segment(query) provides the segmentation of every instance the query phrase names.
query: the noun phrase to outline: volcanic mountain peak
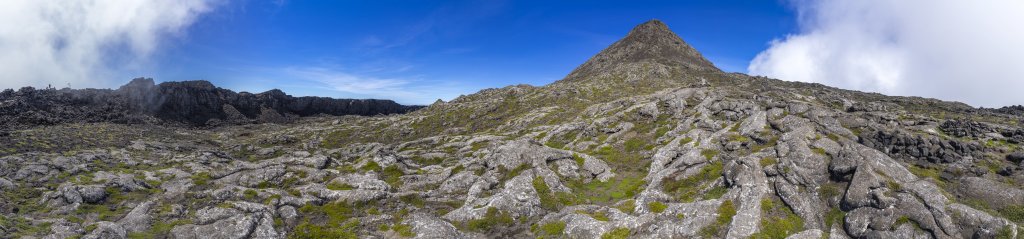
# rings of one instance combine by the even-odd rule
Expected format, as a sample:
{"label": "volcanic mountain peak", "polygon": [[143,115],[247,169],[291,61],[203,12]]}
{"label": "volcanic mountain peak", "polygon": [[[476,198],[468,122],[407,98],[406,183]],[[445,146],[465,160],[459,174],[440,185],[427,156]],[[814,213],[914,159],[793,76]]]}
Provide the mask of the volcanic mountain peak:
{"label": "volcanic mountain peak", "polygon": [[628,35],[603,50],[569,74],[564,81],[578,81],[593,76],[618,70],[618,66],[646,62],[655,63],[672,68],[680,67],[684,69],[703,71],[721,71],[709,61],[702,56],[699,52],[670,30],[667,25],[656,19],[641,24],[633,28]]}

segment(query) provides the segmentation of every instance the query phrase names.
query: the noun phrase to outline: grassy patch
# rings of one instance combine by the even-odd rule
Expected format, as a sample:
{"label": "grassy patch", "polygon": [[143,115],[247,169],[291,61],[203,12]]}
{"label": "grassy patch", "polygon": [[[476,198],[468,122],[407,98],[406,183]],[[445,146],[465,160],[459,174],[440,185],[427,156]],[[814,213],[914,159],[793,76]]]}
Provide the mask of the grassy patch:
{"label": "grassy patch", "polygon": [[701,199],[705,200],[716,199],[721,198],[724,194],[728,192],[728,188],[721,186],[716,186],[705,192]]}
{"label": "grassy patch", "polygon": [[721,161],[716,161],[716,162],[706,165],[696,174],[681,180],[673,180],[667,179],[662,182],[663,191],[672,195],[675,195],[677,199],[683,202],[692,202],[704,187],[707,182],[712,181],[722,176],[723,165]]}
{"label": "grassy patch", "polygon": [[382,170],[382,174],[383,180],[393,187],[397,188],[402,186],[402,182],[400,179],[401,176],[404,176],[404,173],[399,169],[397,165],[393,164]]}
{"label": "grassy patch", "polygon": [[823,199],[830,199],[834,197],[841,196],[843,193],[842,188],[838,185],[834,183],[825,183],[818,188],[819,196]]}
{"label": "grassy patch", "polygon": [[490,207],[483,218],[470,220],[466,223],[466,227],[470,230],[484,232],[503,226],[513,224],[514,220],[511,216],[504,212],[502,212],[496,208]]}
{"label": "grassy patch", "polygon": [[399,225],[394,225],[391,229],[398,233],[400,236],[409,238],[410,237],[415,237],[416,235],[417,234],[412,231],[412,227],[406,224],[397,224]]}
{"label": "grassy patch", "polygon": [[998,212],[1009,220],[1019,223],[1024,223],[1024,205],[1010,205],[998,210]]}
{"label": "grassy patch", "polygon": [[575,212],[577,213],[587,215],[599,221],[604,221],[606,222],[610,220],[607,215],[604,211],[591,212],[580,210],[579,210]]}
{"label": "grassy patch", "polygon": [[560,209],[564,206],[563,202],[554,194],[552,192],[542,177],[535,177],[533,181],[533,185],[538,194],[541,203],[541,207],[547,210],[556,211]]}
{"label": "grassy patch", "polygon": [[619,227],[621,228],[616,228],[603,234],[600,239],[627,239],[630,234],[630,230],[627,228],[623,228]]}
{"label": "grassy patch", "polygon": [[331,182],[331,184],[327,184],[327,189],[338,191],[341,191],[352,190],[356,188],[350,185],[335,182]]}
{"label": "grassy patch", "polygon": [[610,179],[604,183],[597,180],[593,180],[588,183],[583,183],[579,181],[570,181],[569,184],[573,189],[574,192],[578,192],[581,199],[587,202],[605,205],[633,197],[640,192],[645,182],[638,176],[629,176],[625,177],[618,177]]}
{"label": "grassy patch", "polygon": [[760,165],[763,166],[773,165],[778,163],[778,160],[774,157],[765,157],[760,160]]}
{"label": "grassy patch", "polygon": [[705,157],[707,161],[711,161],[713,158],[719,154],[719,151],[712,149],[706,149],[701,151],[701,155]]}
{"label": "grassy patch", "polygon": [[734,205],[731,200],[726,200],[719,206],[718,211],[718,216],[715,221],[708,225],[702,228],[699,233],[703,236],[709,238],[717,238],[724,237],[724,234],[729,223],[731,223],[732,219],[736,214],[736,209]]}
{"label": "grassy patch", "polygon": [[635,200],[626,200],[615,207],[618,209],[622,212],[627,213],[631,213],[635,210],[636,204],[635,205]]}
{"label": "grassy patch", "polygon": [[763,215],[759,232],[749,238],[768,239],[782,239],[788,236],[801,231],[804,227],[802,218],[798,216],[787,206],[778,201],[771,199],[764,199],[760,202]]}
{"label": "grassy patch", "polygon": [[577,165],[577,166],[581,168],[584,166],[585,160],[583,157],[576,153],[573,153],[572,158],[573,156],[573,159]]}
{"label": "grassy patch", "polygon": [[665,204],[657,201],[653,201],[653,202],[648,203],[648,207],[651,211],[652,212],[656,213],[660,213],[664,211],[668,206]]}
{"label": "grassy patch", "polygon": [[812,147],[811,150],[816,154],[824,156],[827,155],[826,150],[822,148]]}
{"label": "grassy patch", "polygon": [[194,184],[198,186],[203,186],[208,185],[210,180],[212,180],[212,177],[209,172],[200,172],[195,174],[190,178],[192,179]]}
{"label": "grassy patch", "polygon": [[684,138],[679,141],[679,145],[684,145],[694,141],[694,139],[690,137],[685,137],[687,138]]}
{"label": "grassy patch", "polygon": [[825,230],[829,230],[831,229],[833,225],[838,223],[840,227],[842,227],[844,222],[845,216],[846,213],[842,211],[838,208],[834,207],[826,214],[825,219]]}
{"label": "grassy patch", "polygon": [[543,235],[550,236],[558,236],[563,235],[565,227],[566,227],[566,223],[562,221],[558,221],[554,222],[545,223],[540,225],[540,231]]}
{"label": "grassy patch", "polygon": [[311,204],[304,206],[299,209],[304,218],[303,222],[296,226],[292,231],[288,238],[358,238],[355,232],[359,225],[359,220],[349,220],[353,215],[353,211],[352,206],[346,203],[337,202],[325,204],[321,206],[315,206]]}

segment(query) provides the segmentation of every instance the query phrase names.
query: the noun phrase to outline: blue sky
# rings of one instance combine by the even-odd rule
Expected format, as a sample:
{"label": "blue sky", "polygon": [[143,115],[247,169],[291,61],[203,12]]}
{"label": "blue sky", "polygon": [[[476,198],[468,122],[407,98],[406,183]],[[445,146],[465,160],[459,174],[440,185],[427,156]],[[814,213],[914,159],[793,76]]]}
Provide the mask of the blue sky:
{"label": "blue sky", "polygon": [[704,1],[513,1],[241,1],[222,3],[203,15],[158,53],[151,68],[143,67],[132,73],[154,77],[158,81],[206,79],[219,86],[240,91],[260,92],[277,87],[292,95],[312,95],[345,98],[388,98],[407,104],[428,104],[439,98],[447,100],[485,88],[519,84],[544,85],[562,78],[578,65],[623,36],[635,25],[651,19],[662,20],[719,67],[727,71],[746,72],[747,64],[773,39],[792,31],[795,25],[794,14],[784,3],[772,1],[708,0]]}
{"label": "blue sky", "polygon": [[38,87],[115,88],[135,77],[153,77],[158,81],[207,80],[236,91],[260,92],[277,88],[294,95],[392,99],[404,104],[428,104],[437,99],[448,100],[486,88],[519,84],[544,85],[562,78],[575,67],[626,34],[634,26],[651,19],[660,19],[722,69],[790,81],[815,82],[840,88],[905,96],[920,96],[990,107],[1024,104],[1024,66],[1024,33],[1018,25],[1024,20],[1024,1],[1016,0],[842,0],[542,1],[486,1],[290,0],[90,0],[64,1],[0,0],[0,65],[0,88]]}

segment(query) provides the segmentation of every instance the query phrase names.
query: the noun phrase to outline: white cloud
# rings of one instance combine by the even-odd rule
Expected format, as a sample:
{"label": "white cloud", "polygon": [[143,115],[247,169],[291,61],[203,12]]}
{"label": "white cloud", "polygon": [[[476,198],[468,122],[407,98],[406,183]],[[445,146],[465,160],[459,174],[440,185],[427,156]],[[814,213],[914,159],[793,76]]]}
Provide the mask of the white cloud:
{"label": "white cloud", "polygon": [[112,82],[123,83],[128,79],[109,79],[122,70],[137,66],[159,49],[163,38],[176,34],[194,22],[197,16],[211,10],[216,0],[75,0],[71,1],[21,0],[0,0],[0,53],[0,88],[16,88],[24,86],[45,87],[48,83],[60,88],[69,84],[76,88],[87,87],[109,87]]}
{"label": "white cloud", "polygon": [[920,96],[960,101],[977,106],[995,107],[1013,104],[1024,104],[1024,30],[1024,0],[898,0],[794,0],[794,5],[798,9],[800,32],[774,41],[749,64],[748,71],[754,75],[764,75],[785,80],[821,83],[842,88],[879,92],[887,94]]}

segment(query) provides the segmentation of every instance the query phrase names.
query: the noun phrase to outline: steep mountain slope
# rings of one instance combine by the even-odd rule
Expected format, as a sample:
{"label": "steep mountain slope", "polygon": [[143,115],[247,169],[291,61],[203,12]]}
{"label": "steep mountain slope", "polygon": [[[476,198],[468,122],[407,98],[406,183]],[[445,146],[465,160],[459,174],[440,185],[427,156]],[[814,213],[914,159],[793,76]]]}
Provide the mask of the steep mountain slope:
{"label": "steep mountain slope", "polygon": [[217,87],[206,81],[165,82],[157,85],[150,78],[137,78],[116,90],[90,89],[77,90],[71,89],[41,89],[23,88],[17,91],[9,89],[0,93],[0,129],[17,128],[73,122],[104,122],[146,124],[163,123],[205,126],[227,123],[231,124],[270,122],[280,123],[289,121],[296,117],[321,114],[336,115],[369,115],[404,113],[420,108],[415,106],[404,106],[389,100],[336,99],[321,97],[292,97],[277,89],[257,94],[244,92],[240,93]]}
{"label": "steep mountain slope", "polygon": [[[398,237],[449,238],[907,238],[1020,238],[1024,218],[1023,117],[1018,114],[975,108],[959,103],[912,97],[897,97],[721,72],[657,20],[642,24],[559,82],[539,87],[520,85],[487,90],[402,115],[305,118],[291,125],[262,124],[191,130],[161,127],[113,130],[82,148],[58,147],[0,157],[0,231],[8,237],[52,235],[59,237],[114,238],[127,236],[183,238],[393,238]],[[53,135],[102,131],[116,124],[73,124],[16,131],[8,135],[12,143],[34,144]]]}

